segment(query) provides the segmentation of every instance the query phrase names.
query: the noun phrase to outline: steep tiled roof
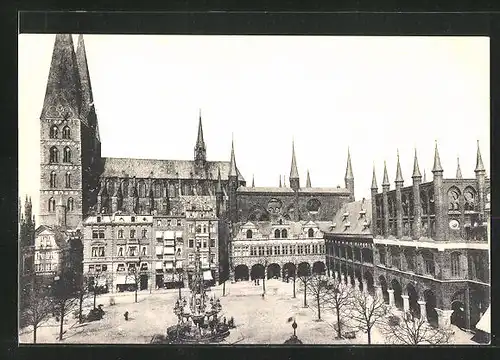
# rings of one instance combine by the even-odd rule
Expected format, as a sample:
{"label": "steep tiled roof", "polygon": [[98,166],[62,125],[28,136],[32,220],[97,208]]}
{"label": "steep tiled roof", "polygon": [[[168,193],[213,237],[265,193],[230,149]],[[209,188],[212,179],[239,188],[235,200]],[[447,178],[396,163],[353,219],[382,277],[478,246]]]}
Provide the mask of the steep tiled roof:
{"label": "steep tiled roof", "polygon": [[349,194],[349,190],[344,188],[335,188],[317,187],[314,187],[310,188],[303,188],[299,189],[299,192],[304,193],[332,193],[345,194]]}
{"label": "steep tiled roof", "polygon": [[68,245],[67,241],[69,236],[68,235],[61,227],[57,226],[40,225],[35,231],[36,235],[38,235],[44,231],[46,230],[50,232],[54,233],[54,237],[56,244],[58,248],[63,249]]}
{"label": "steep tiled roof", "polygon": [[[363,201],[358,201],[345,204],[339,210],[334,217],[333,222],[336,226],[328,233],[347,235],[371,235],[371,200],[365,200]],[[364,225],[365,221],[370,225],[367,229]],[[361,211],[364,209],[365,213],[362,217]],[[349,224],[348,228],[345,224]]]}
{"label": "steep tiled roof", "polygon": [[[288,238],[293,238],[301,234],[305,231],[303,229],[306,225],[306,229],[309,221],[288,221],[280,225],[273,223],[269,221],[262,221],[258,222],[248,222],[245,224],[237,224],[236,231],[239,232],[243,228],[251,227],[255,227],[261,235],[266,236],[272,235],[274,228],[279,228],[284,227],[288,229]],[[317,221],[311,226],[316,227],[323,232],[328,232],[331,228],[332,222],[328,221]]]}
{"label": "steep tiled roof", "polygon": [[[237,192],[242,192],[249,193],[247,192],[266,193],[284,193],[293,194],[294,192],[293,188],[279,187],[239,187]],[[344,188],[330,188],[315,187],[311,188],[300,188],[299,192],[304,194],[315,193],[342,194],[349,194],[349,190]]]}
{"label": "steep tiled roof", "polygon": [[[150,177],[154,178],[169,179],[191,179],[189,178],[200,179],[205,178],[203,174],[197,174],[195,170],[195,162],[190,160],[169,160],[147,159],[113,158],[103,158],[104,168],[102,177],[123,177],[128,175],[128,177],[146,178]],[[229,170],[229,162],[221,161],[207,161],[206,165],[207,171],[213,180],[217,180],[218,170],[220,168],[222,179],[227,181]],[[238,172],[240,182],[245,180],[238,170]]]}
{"label": "steep tiled roof", "polygon": [[292,194],[294,193],[293,189],[289,188],[279,187],[239,187],[237,192],[256,192],[261,193],[265,192],[276,193],[288,193]]}

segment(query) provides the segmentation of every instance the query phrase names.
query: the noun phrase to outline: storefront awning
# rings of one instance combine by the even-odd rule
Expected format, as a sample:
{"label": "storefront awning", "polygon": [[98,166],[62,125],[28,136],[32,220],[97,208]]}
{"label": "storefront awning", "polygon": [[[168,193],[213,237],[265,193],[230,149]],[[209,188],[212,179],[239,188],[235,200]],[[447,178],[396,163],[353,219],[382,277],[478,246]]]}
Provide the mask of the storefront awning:
{"label": "storefront awning", "polygon": [[164,239],[174,240],[175,238],[175,232],[173,231],[165,231],[164,234]]}
{"label": "storefront awning", "polygon": [[133,276],[123,275],[118,275],[116,279],[116,284],[118,285],[131,284],[135,284],[135,280]]}
{"label": "storefront awning", "polygon": [[209,281],[213,280],[212,274],[210,270],[207,270],[203,272],[203,279],[207,281]]}
{"label": "storefront awning", "polygon": [[478,322],[475,327],[479,330],[480,330],[487,333],[491,333],[491,323],[490,306],[489,306],[486,311]]}

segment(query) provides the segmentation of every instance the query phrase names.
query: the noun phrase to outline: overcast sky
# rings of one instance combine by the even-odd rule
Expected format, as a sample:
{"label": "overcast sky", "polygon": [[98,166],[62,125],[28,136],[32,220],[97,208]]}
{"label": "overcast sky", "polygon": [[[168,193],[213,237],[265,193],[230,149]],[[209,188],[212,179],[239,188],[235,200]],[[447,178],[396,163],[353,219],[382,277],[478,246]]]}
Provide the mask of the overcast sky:
{"label": "overcast sky", "polygon": [[[309,168],[313,186],[333,187],[344,184],[347,148],[351,150],[356,199],[369,198],[373,163],[376,167],[377,181],[381,183],[385,159],[392,184],[396,174],[396,152],[398,148],[405,185],[410,185],[414,148],[417,148],[421,172],[425,170],[430,181],[435,139],[438,143],[445,178],[454,177],[458,155],[464,177],[473,177],[476,158],[476,140],[480,141],[483,160],[490,175],[489,39],[477,37],[400,37],[211,36],[85,35],[85,42],[102,144],[102,156],[168,159],[192,159],[197,132],[198,113],[201,108],[208,160],[229,160],[232,132],[234,137],[237,166],[250,185],[254,173],[256,186],[277,186],[281,175],[290,176],[291,144],[294,137],[301,184],[305,185],[306,173]],[[39,168],[39,119],[43,102],[55,35],[19,35],[19,183],[21,196],[32,195],[34,210],[38,214]]]}

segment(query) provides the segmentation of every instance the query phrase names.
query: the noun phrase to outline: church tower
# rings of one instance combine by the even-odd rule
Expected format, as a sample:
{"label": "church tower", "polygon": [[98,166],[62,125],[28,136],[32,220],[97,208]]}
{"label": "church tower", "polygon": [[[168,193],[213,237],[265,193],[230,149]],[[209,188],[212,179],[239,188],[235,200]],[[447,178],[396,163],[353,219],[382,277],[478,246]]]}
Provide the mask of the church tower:
{"label": "church tower", "polygon": [[203,132],[201,115],[201,111],[200,109],[199,118],[198,132],[196,144],[194,150],[194,157],[195,163],[197,168],[204,168],[206,161],[206,148],[203,136]]}
{"label": "church tower", "polygon": [[40,225],[58,225],[57,209],[64,207],[66,215],[64,223],[70,228],[76,228],[95,200],[95,191],[100,161],[100,144],[85,53],[83,37],[79,38],[78,50],[76,54],[71,34],[57,34],[55,41],[42,112],[40,118]]}

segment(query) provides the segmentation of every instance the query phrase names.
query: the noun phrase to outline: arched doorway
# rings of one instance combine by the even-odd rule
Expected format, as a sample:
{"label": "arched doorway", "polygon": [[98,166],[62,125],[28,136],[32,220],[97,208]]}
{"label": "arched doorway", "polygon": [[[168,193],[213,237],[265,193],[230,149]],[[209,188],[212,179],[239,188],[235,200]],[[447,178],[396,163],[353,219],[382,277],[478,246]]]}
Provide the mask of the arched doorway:
{"label": "arched doorway", "polygon": [[263,279],[264,277],[265,270],[263,265],[261,264],[256,264],[252,266],[251,271],[251,278],[252,280],[259,279]]}
{"label": "arched doorway", "polygon": [[236,281],[243,280],[249,280],[249,270],[247,266],[242,264],[241,264],[235,267],[235,279]]}
{"label": "arched doorway", "polygon": [[356,269],[355,272],[355,276],[358,281],[359,286],[359,290],[362,291],[363,291],[363,285],[361,273],[360,269]]}
{"label": "arched doorway", "polygon": [[435,309],[437,305],[435,294],[430,290],[426,290],[424,293],[424,299],[426,303],[426,309],[427,319],[430,325],[437,327],[438,325],[438,317],[437,312]]}
{"label": "arched doorway", "polygon": [[409,299],[409,305],[410,311],[415,317],[420,318],[420,307],[418,303],[418,295],[416,290],[413,284],[409,283],[406,287],[406,291],[408,295]]}
{"label": "arched doorway", "polygon": [[381,275],[380,277],[379,275],[379,283],[381,288],[384,301],[387,304],[389,304],[389,296],[387,283],[385,277]]}
{"label": "arched doorway", "polygon": [[279,265],[275,263],[271,263],[273,264],[269,264],[267,268],[267,279],[271,279],[276,278],[276,279],[280,277],[281,269]]}
{"label": "arched doorway", "polygon": [[283,278],[287,280],[288,283],[289,278],[291,278],[295,277],[296,269],[296,268],[295,264],[291,263],[285,263],[283,267]]}
{"label": "arched doorway", "polygon": [[366,280],[367,288],[369,294],[374,295],[375,291],[374,290],[374,282],[373,277],[370,271],[366,270],[364,274],[364,279]]}
{"label": "arched doorway", "polygon": [[307,276],[311,275],[311,269],[310,264],[306,262],[303,262],[299,264],[297,270],[297,274],[299,277],[302,276]]}
{"label": "arched doorway", "polygon": [[322,261],[318,261],[313,263],[312,272],[315,274],[324,275],[326,271],[326,269],[325,265]]}
{"label": "arched doorway", "polygon": [[402,289],[401,286],[397,280],[395,279],[394,278],[391,282],[391,286],[394,291],[394,295],[395,305],[398,309],[402,310],[403,308]]}

